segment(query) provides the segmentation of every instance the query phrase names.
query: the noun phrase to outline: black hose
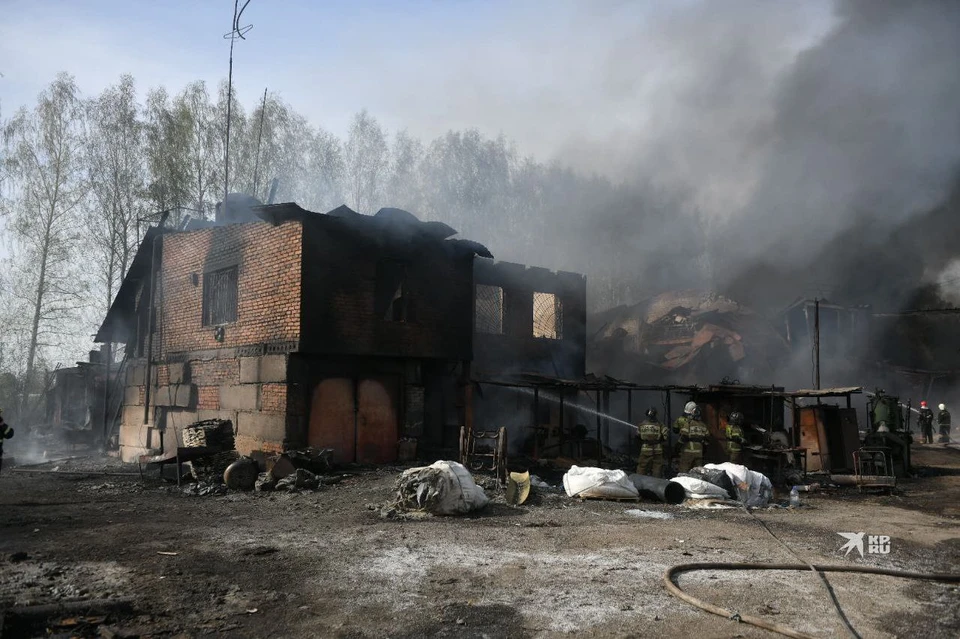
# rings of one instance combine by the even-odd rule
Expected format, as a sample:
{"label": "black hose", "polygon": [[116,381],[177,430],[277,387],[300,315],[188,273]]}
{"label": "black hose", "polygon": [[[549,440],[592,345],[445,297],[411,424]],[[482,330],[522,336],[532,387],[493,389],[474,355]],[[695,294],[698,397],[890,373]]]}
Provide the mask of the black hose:
{"label": "black hose", "polygon": [[[698,570],[784,570],[807,571],[812,567],[805,564],[743,563],[689,563],[671,567],[664,574],[663,580],[666,588],[671,594],[703,610],[723,617],[752,625],[798,639],[817,639],[813,636],[795,630],[786,626],[748,615],[743,615],[698,599],[684,592],[675,581],[675,577],[681,573]],[[880,575],[949,583],[960,583],[960,574],[922,573],[871,567],[835,565],[811,565],[818,572],[841,572]]]}

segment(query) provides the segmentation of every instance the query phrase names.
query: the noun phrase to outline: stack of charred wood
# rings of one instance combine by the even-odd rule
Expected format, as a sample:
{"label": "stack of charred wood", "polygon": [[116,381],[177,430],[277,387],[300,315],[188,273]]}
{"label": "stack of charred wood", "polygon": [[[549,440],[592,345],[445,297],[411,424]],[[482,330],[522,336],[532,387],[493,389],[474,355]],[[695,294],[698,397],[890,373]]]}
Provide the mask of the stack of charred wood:
{"label": "stack of charred wood", "polygon": [[209,454],[189,462],[191,475],[199,482],[221,482],[226,468],[239,459],[239,454],[235,449],[235,436],[232,421],[228,420],[213,419],[201,421],[184,428],[183,433],[183,442],[185,447],[205,449]]}

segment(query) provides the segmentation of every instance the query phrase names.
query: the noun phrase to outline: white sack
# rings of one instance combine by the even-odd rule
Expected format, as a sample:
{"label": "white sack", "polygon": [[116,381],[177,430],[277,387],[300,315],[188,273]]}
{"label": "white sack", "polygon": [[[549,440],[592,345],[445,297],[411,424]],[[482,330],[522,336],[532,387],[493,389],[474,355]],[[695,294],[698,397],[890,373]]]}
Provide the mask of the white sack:
{"label": "white sack", "polygon": [[727,462],[720,464],[706,464],[703,468],[712,469],[718,469],[724,471],[732,481],[738,493],[735,497],[748,507],[759,507],[767,505],[773,497],[773,487],[769,479],[761,473],[749,469],[744,466]]}
{"label": "white sack", "polygon": [[670,480],[680,484],[684,487],[687,499],[722,499],[726,500],[730,497],[725,489],[705,481],[696,478],[683,476],[676,476]]}
{"label": "white sack", "polygon": [[452,461],[438,461],[430,466],[407,469],[398,480],[399,496],[402,502],[414,502],[417,507],[438,515],[462,514],[485,507],[490,500],[474,481],[471,474],[462,464]]}
{"label": "white sack", "polygon": [[639,492],[623,470],[607,470],[599,468],[572,466],[563,478],[563,486],[568,496],[575,497],[610,498],[639,498]]}

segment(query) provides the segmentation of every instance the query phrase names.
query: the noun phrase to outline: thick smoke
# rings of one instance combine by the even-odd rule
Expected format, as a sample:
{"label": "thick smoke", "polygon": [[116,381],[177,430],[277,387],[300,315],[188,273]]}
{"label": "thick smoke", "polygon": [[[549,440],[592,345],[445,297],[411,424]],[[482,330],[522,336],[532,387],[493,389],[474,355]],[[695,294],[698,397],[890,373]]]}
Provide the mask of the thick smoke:
{"label": "thick smoke", "polygon": [[[617,62],[607,69],[626,91],[656,90],[638,122],[606,140],[609,158],[635,173],[625,177],[628,194],[619,207],[626,219],[615,227],[622,273],[653,284],[654,291],[692,287],[716,290],[772,316],[798,297],[824,297],[839,304],[868,305],[880,311],[926,308],[960,303],[960,263],[956,243],[960,218],[960,3],[847,0],[835,3],[830,14],[800,13],[796,4],[697,3],[686,5],[656,23],[660,36],[614,48],[627,58],[642,52],[658,56],[668,77],[633,77]],[[923,359],[896,350],[910,341],[880,322],[874,332],[862,331],[850,350],[860,356],[861,371],[845,370],[844,383],[867,381],[867,366],[886,360],[919,367]],[[798,352],[792,362],[784,362],[775,382],[810,384],[810,355]],[[690,268],[659,271],[660,249],[689,256]],[[672,216],[650,218],[650,202],[658,202],[657,188],[671,195]],[[588,157],[597,150],[587,140],[571,140],[572,157]],[[815,41],[808,40],[811,28],[830,22]]]}
{"label": "thick smoke", "polygon": [[[762,309],[777,309],[799,295],[839,297],[884,308],[902,307],[919,284],[935,281],[946,264],[928,265],[929,251],[910,256],[897,241],[906,227],[946,201],[960,164],[960,7],[957,3],[845,0],[832,5],[813,3],[698,2],[672,5],[611,34],[606,56],[586,87],[582,127],[570,126],[559,159],[581,170],[594,170],[624,182],[619,192],[591,202],[563,201],[554,209],[545,247],[564,246],[560,254],[534,256],[549,265],[588,271],[588,275],[635,280],[619,301],[631,302],[630,296],[689,286],[718,289]],[[583,6],[578,25],[586,32],[634,14],[631,4]],[[689,267],[660,273],[663,253],[689,255]],[[567,110],[550,105],[552,92],[534,105],[566,126]],[[509,256],[529,251],[501,242],[492,245]],[[909,277],[890,270],[909,260]],[[579,67],[571,64],[570,76],[582,81]],[[948,231],[926,228],[928,236]]]}
{"label": "thick smoke", "polygon": [[[781,290],[815,289],[844,296],[846,301],[897,309],[910,301],[911,291],[940,272],[943,256],[924,247],[923,236],[934,246],[942,236],[955,233],[956,216],[945,226],[924,226],[930,214],[947,201],[960,167],[960,37],[960,4],[946,2],[857,1],[838,4],[839,23],[820,44],[802,53],[780,83],[771,143],[755,190],[742,215],[725,228],[723,271],[736,292],[760,302],[783,302]],[[913,225],[924,225],[921,234],[913,232]],[[774,276],[757,279],[763,272]]]}

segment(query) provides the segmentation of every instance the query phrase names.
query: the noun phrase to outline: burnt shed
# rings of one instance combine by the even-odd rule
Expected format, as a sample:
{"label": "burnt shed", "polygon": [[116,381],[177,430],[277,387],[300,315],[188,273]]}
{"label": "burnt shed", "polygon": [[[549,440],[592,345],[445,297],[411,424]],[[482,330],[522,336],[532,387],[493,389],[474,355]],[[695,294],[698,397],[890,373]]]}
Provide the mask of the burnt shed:
{"label": "burnt shed", "polygon": [[[461,427],[472,422],[475,405],[485,401],[471,392],[473,371],[478,367],[490,374],[516,369],[582,376],[584,364],[585,282],[582,276],[492,262],[489,250],[474,242],[454,238],[457,231],[440,222],[423,222],[404,210],[384,208],[374,215],[361,215],[343,206],[321,215],[292,204],[231,203],[216,222],[193,223],[181,229],[154,228],[147,234],[96,338],[98,342],[125,346],[106,430],[115,432],[124,459],[180,445],[182,428],[201,419],[230,419],[235,427],[237,449],[244,453],[274,452],[307,446],[332,449],[339,462],[384,463],[396,460],[400,440],[414,440],[423,455],[456,447]],[[500,310],[483,315],[480,311],[493,288],[499,288]],[[499,321],[497,332],[482,322]]]}

